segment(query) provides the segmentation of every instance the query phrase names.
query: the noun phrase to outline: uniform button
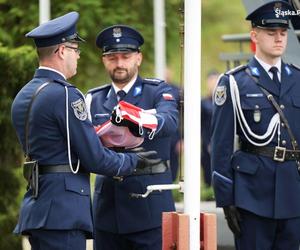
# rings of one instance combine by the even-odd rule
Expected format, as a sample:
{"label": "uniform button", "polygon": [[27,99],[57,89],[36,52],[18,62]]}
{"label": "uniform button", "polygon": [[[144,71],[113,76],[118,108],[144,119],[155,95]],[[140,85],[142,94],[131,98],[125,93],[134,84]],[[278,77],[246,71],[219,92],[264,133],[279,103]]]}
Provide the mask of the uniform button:
{"label": "uniform button", "polygon": [[259,109],[259,105],[255,105],[255,109]]}
{"label": "uniform button", "polygon": [[280,106],[281,109],[284,109],[285,107],[282,103]]}
{"label": "uniform button", "polygon": [[80,193],[84,193],[84,189],[79,190],[82,192]]}
{"label": "uniform button", "polygon": [[286,145],[286,140],[282,140],[282,145]]}
{"label": "uniform button", "polygon": [[282,125],[280,126],[285,127],[285,124],[283,123],[280,124]]}
{"label": "uniform button", "polygon": [[240,166],[237,166],[237,169],[240,169]]}

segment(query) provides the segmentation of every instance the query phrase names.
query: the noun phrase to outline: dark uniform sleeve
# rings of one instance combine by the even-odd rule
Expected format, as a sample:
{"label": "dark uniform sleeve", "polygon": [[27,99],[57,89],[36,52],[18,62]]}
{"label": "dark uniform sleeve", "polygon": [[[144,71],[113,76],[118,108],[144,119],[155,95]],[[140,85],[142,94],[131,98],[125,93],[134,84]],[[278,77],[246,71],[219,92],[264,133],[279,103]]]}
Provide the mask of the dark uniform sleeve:
{"label": "dark uniform sleeve", "polygon": [[225,75],[220,80],[214,94],[214,102],[212,122],[212,133],[211,144],[212,150],[211,154],[212,172],[212,178],[217,207],[222,207],[233,204],[233,171],[231,167],[231,158],[233,153],[234,137],[234,117],[230,93],[229,78]]}
{"label": "dark uniform sleeve", "polygon": [[[126,175],[130,175],[135,167],[137,162],[137,156],[134,154],[130,154],[116,153],[105,148],[101,143],[90,120],[89,120],[83,96],[79,92],[76,88],[68,88],[68,100],[69,130],[72,154],[72,159],[73,165],[77,160],[79,158],[82,165],[87,171],[109,176]],[[65,111],[65,96],[62,96],[56,104],[55,108],[58,115],[58,121],[60,128],[66,139],[67,144],[67,127]]]}
{"label": "dark uniform sleeve", "polygon": [[175,97],[173,97],[173,93],[172,89],[168,84],[164,83],[160,83],[156,92],[155,101],[155,108],[157,113],[156,116],[158,120],[158,127],[156,132],[156,136],[169,136],[177,132],[178,126],[178,114],[177,103]]}

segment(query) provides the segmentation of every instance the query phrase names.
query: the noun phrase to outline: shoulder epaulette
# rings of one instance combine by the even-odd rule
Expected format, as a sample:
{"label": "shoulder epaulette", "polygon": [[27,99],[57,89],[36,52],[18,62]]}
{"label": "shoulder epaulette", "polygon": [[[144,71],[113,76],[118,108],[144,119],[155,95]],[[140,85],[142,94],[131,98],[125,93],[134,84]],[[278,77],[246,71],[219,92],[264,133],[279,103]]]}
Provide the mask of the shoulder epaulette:
{"label": "shoulder epaulette", "polygon": [[300,70],[300,66],[293,63],[292,63],[288,65],[292,66],[298,70]]}
{"label": "shoulder epaulette", "polygon": [[154,78],[144,78],[143,81],[145,83],[154,85],[158,85],[163,82],[165,81],[160,79]]}
{"label": "shoulder epaulette", "polygon": [[237,67],[230,70],[225,73],[227,75],[231,75],[241,71],[247,68],[247,66],[245,65],[241,65],[237,66]]}
{"label": "shoulder epaulette", "polygon": [[111,84],[105,84],[105,85],[94,88],[89,90],[87,93],[95,93],[106,89],[111,87]]}

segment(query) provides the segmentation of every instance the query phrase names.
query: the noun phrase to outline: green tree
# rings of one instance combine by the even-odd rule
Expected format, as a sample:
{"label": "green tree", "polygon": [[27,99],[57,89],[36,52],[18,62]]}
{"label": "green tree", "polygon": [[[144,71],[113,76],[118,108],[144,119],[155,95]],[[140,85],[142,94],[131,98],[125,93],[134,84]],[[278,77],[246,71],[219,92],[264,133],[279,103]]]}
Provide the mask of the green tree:
{"label": "green tree", "polygon": [[1,191],[0,200],[0,249],[15,249],[21,249],[21,242],[20,237],[15,237],[12,233],[18,217],[18,210],[20,199],[16,199],[20,196],[21,187],[24,187],[24,181],[21,176],[20,167],[22,163],[22,154],[18,144],[15,132],[11,124],[10,110],[13,99],[18,91],[22,86],[26,82],[31,78],[36,64],[36,57],[32,48],[28,46],[23,46],[16,49],[10,49],[0,46],[0,68],[2,69],[0,72],[0,107],[1,111],[0,116],[0,129],[1,133],[0,142],[0,193]]}
{"label": "green tree", "polygon": [[[101,61],[101,55],[99,50],[95,44],[95,39],[98,33],[104,28],[111,25],[120,23],[134,26],[142,33],[145,39],[145,43],[142,48],[144,56],[144,61],[141,69],[142,75],[149,77],[153,76],[154,66],[154,40],[153,17],[153,1],[127,0],[117,1],[105,0],[67,0],[65,1],[51,0],[51,17],[53,18],[71,11],[77,11],[81,14],[78,24],[78,30],[87,42],[82,45],[83,52],[79,61],[79,67],[78,74],[71,81],[84,91],[97,85],[103,84],[109,80],[103,68]],[[0,44],[10,47],[17,47],[26,44],[34,47],[34,43],[29,39],[25,38],[25,34],[38,25],[39,20],[38,15],[38,1],[34,0],[21,1],[19,0],[0,0]],[[179,65],[179,56],[180,52],[179,43],[179,26],[180,16],[178,10],[183,0],[168,0],[165,5],[166,9],[167,50],[168,62],[174,69],[175,77],[179,76],[178,70],[175,70]]]}

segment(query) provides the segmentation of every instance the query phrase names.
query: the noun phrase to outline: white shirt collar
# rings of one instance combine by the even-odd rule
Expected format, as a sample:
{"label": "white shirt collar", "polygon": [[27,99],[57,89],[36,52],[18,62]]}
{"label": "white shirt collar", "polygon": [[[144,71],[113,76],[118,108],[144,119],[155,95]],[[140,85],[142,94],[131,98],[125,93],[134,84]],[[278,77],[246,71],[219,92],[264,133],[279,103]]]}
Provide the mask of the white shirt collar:
{"label": "white shirt collar", "polygon": [[39,66],[39,69],[41,69],[53,71],[59,74],[66,80],[66,78],[63,73],[62,73],[59,71],[49,67],[43,66]]}
{"label": "white shirt collar", "polygon": [[[131,88],[134,84],[137,78],[137,76],[133,78],[122,90],[126,92],[126,95],[130,90]],[[118,88],[116,84],[112,82],[112,85],[114,89],[115,93],[116,93],[120,90],[122,89]]]}
{"label": "white shirt collar", "polygon": [[281,81],[281,59],[279,59],[277,63],[274,65],[270,65],[266,63],[260,59],[255,55],[255,58],[268,74],[272,80],[273,78],[273,74],[269,71],[272,66],[277,67],[278,71],[277,73],[279,81]]}
{"label": "white shirt collar", "polygon": [[274,66],[278,68],[278,71],[280,75],[281,73],[281,59],[279,59],[277,63],[274,65],[270,65],[266,63],[260,59],[255,55],[255,58],[260,64],[269,75],[270,71],[269,73],[270,68]]}

